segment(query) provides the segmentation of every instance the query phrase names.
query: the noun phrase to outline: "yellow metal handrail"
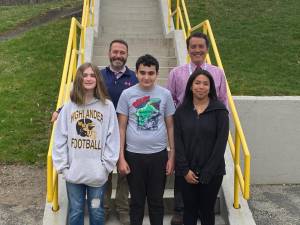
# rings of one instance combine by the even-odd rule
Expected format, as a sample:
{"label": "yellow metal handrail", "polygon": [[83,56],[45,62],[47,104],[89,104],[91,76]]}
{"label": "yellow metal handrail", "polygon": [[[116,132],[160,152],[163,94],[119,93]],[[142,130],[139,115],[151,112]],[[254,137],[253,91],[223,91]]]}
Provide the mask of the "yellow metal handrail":
{"label": "yellow metal handrail", "polygon": [[[239,186],[241,190],[244,198],[248,200],[250,196],[250,161],[251,157],[242,127],[239,118],[231,93],[227,80],[226,81],[228,100],[229,107],[231,111],[231,115],[235,126],[235,143],[232,137],[231,132],[229,132],[228,142],[229,144],[234,163],[234,208],[239,208]],[[223,68],[222,62],[219,53],[213,33],[208,19],[200,23],[193,27],[191,27],[189,17],[187,12],[186,5],[184,0],[176,0],[176,8],[173,12],[172,9],[171,0],[168,0],[168,10],[169,14],[168,19],[168,26],[170,30],[171,24],[171,20],[176,14],[175,23],[175,29],[182,29],[184,33],[186,39],[192,32],[202,28],[202,32],[208,35],[218,67]],[[240,164],[240,147],[242,146],[244,157],[244,175],[242,171]],[[206,60],[209,63],[211,63],[210,57],[208,53]]]}
{"label": "yellow metal handrail", "polygon": [[[80,55],[80,62],[84,64],[85,37],[86,39],[86,27],[94,25],[94,10],[95,0],[84,0],[83,4],[82,19],[81,24],[73,17],[71,20],[70,30],[69,35],[66,53],[63,70],[59,93],[57,103],[56,109],[60,108],[67,100],[68,102],[71,86],[71,85],[75,77],[77,67],[77,63]],[[55,122],[52,128],[48,151],[47,158],[47,201],[52,203],[52,211],[59,211],[58,196],[58,176],[57,172],[53,166],[52,157],[52,150],[53,146],[54,134]],[[77,39],[77,35],[80,30],[80,40]]]}

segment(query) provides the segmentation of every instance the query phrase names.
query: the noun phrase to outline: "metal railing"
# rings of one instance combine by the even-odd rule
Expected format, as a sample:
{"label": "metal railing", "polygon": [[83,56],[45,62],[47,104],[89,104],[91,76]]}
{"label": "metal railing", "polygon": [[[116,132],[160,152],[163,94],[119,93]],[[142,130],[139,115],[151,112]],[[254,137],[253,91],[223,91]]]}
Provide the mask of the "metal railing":
{"label": "metal railing", "polygon": [[[244,198],[248,200],[250,196],[250,154],[242,127],[240,121],[233,99],[231,93],[227,80],[226,81],[227,91],[229,107],[231,112],[231,116],[235,127],[235,137],[234,142],[230,131],[229,134],[228,141],[233,159],[234,165],[234,201],[233,205],[235,209],[240,208],[239,199],[239,186],[241,190]],[[169,13],[168,20],[168,26],[170,31],[171,25],[171,21],[175,16],[175,29],[182,29],[184,34],[185,38],[189,37],[192,32],[200,29],[204,33],[209,37],[215,58],[218,67],[223,68],[222,62],[219,53],[213,33],[208,19],[192,27],[191,26],[185,2],[184,0],[176,0],[176,6],[173,7],[174,10],[172,12],[172,1],[168,0],[168,9]],[[240,160],[240,151],[241,145],[243,150],[244,158],[244,175],[242,172]],[[209,54],[207,54],[206,60],[210,65],[211,61]]]}
{"label": "metal railing", "polygon": [[[66,53],[63,70],[59,93],[56,109],[60,108],[67,100],[68,102],[72,82],[74,80],[77,68],[77,62],[84,63],[85,37],[86,39],[86,27],[94,25],[94,12],[95,0],[84,0],[83,3],[82,20],[80,24],[74,17],[71,20],[69,35]],[[52,128],[48,151],[47,160],[47,201],[52,203],[52,211],[59,211],[58,196],[58,176],[57,172],[53,166],[52,157],[52,153],[54,134],[54,129],[56,124],[55,122]]]}

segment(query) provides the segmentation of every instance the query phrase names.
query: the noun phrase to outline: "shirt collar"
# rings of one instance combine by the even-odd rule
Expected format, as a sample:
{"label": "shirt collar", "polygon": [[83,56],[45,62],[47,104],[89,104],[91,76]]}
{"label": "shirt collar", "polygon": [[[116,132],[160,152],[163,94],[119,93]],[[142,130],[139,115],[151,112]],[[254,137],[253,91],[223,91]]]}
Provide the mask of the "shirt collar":
{"label": "shirt collar", "polygon": [[109,66],[109,69],[113,72],[117,79],[119,79],[126,71],[126,66],[124,66],[121,70],[117,72],[118,71],[113,70],[111,66]]}
{"label": "shirt collar", "polygon": [[[196,68],[198,66],[192,62],[190,62],[191,68],[193,72]],[[203,69],[206,69],[206,63],[204,62],[199,66]]]}

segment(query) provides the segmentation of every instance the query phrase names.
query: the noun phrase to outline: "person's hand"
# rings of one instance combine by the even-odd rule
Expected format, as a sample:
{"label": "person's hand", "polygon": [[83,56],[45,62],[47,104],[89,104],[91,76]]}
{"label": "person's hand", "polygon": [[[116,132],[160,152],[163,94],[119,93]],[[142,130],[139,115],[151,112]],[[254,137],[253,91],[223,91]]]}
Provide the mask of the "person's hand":
{"label": "person's hand", "polygon": [[199,183],[198,178],[192,170],[189,170],[188,172],[184,177],[187,183],[193,184],[197,184]]}
{"label": "person's hand", "polygon": [[168,159],[166,166],[166,175],[168,176],[173,174],[174,168],[174,157],[173,159],[172,157]]}
{"label": "person's hand", "polygon": [[128,175],[130,172],[130,168],[128,164],[125,159],[119,159],[118,163],[117,167],[118,165],[118,170],[121,175]]}
{"label": "person's hand", "polygon": [[52,113],[51,122],[52,123],[53,123],[57,120],[59,113],[56,111]]}

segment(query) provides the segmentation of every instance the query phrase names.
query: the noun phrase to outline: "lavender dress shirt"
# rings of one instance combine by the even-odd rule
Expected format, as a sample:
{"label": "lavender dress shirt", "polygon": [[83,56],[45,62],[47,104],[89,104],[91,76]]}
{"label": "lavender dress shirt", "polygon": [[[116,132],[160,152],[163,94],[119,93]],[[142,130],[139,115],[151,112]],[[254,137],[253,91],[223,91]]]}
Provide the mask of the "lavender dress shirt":
{"label": "lavender dress shirt", "polygon": [[[177,108],[182,102],[184,97],[184,96],[186,85],[190,75],[196,68],[196,65],[191,62],[190,64],[187,64],[173,68],[170,73],[168,78],[167,85],[167,89],[169,89],[172,95],[174,102]],[[205,63],[201,64],[201,68],[208,71],[212,76],[214,80],[217,94],[219,100],[228,108],[228,102],[226,84],[226,80],[225,75],[223,70],[213,65]]]}

